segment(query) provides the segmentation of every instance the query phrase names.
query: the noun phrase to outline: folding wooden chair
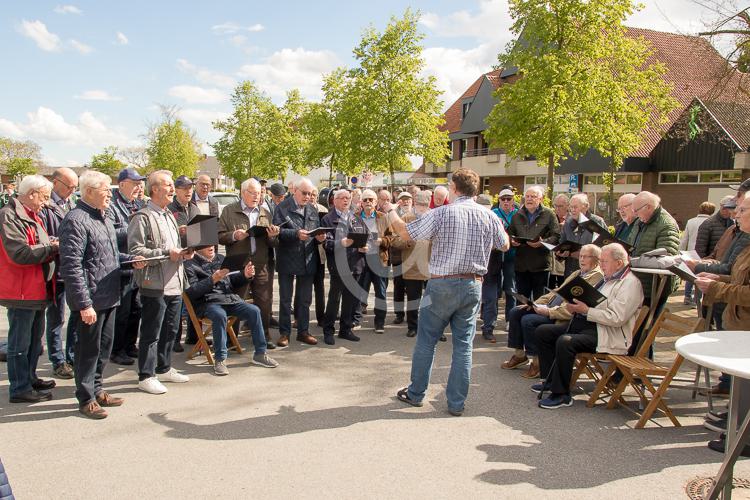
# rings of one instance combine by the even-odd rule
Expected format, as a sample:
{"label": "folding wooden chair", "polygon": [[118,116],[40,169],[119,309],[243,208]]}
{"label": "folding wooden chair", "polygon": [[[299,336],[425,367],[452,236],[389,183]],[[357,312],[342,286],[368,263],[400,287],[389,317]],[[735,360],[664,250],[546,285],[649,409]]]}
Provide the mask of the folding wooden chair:
{"label": "folding wooden chair", "polygon": [[[609,354],[605,353],[581,353],[576,356],[576,362],[570,385],[571,389],[575,387],[581,375],[586,374],[588,378],[598,383],[605,371],[601,363],[608,361]],[[649,306],[642,306],[638,314],[633,330],[633,336],[637,332],[647,317],[649,310]]]}
{"label": "folding wooden chair", "polygon": [[[635,427],[642,428],[658,408],[677,428],[681,425],[662,397],[670,386],[684,359],[678,353],[670,366],[663,366],[647,358],[648,349],[658,335],[682,336],[701,330],[702,318],[684,318],[665,311],[661,314],[638,353],[634,356],[611,355],[609,359],[612,363],[611,372],[618,368],[624,376],[613,393],[606,407],[611,410],[618,403],[625,405],[621,397],[628,384],[634,389],[645,407]],[[654,383],[654,378],[663,378],[656,389]]]}
{"label": "folding wooden chair", "polygon": [[[202,351],[206,357],[208,364],[214,365],[213,355],[206,339],[212,324],[210,319],[204,317],[199,319],[187,293],[183,292],[182,297],[188,313],[189,318],[194,327],[198,340],[191,350],[188,354],[187,359],[189,360]],[[233,326],[237,319],[234,315],[227,318],[227,334],[232,347],[239,355],[243,352],[236,335]]]}

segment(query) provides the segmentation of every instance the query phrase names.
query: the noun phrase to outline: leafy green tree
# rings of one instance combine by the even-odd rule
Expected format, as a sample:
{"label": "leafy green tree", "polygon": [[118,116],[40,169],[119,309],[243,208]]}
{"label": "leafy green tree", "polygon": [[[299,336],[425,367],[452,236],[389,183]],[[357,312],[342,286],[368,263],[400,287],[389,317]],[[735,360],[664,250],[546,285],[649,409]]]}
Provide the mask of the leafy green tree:
{"label": "leafy green tree", "polygon": [[183,175],[194,177],[201,155],[201,149],[194,132],[187,127],[177,116],[177,110],[173,108],[162,108],[162,121],[151,126],[146,136],[147,140],[146,152],[149,158],[148,171],[163,170],[169,170],[175,177]]}
{"label": "leafy green tree", "polygon": [[283,176],[287,166],[279,162],[279,150],[276,146],[275,137],[283,129],[281,113],[271,100],[257,88],[253,82],[243,81],[235,89],[231,99],[234,109],[231,115],[225,120],[220,120],[213,123],[215,129],[222,132],[222,136],[213,146],[217,159],[221,164],[225,174],[239,182],[253,176],[266,177]]}
{"label": "leafy green tree", "polygon": [[613,170],[619,168],[627,154],[638,146],[649,123],[663,121],[676,104],[669,96],[669,87],[662,77],[665,70],[660,64],[646,64],[650,49],[645,41],[628,36],[622,22],[634,11],[635,5],[631,0],[551,0],[544,2],[511,0],[509,6],[514,22],[512,30],[518,38],[499,59],[501,67],[518,67],[519,79],[511,84],[502,85],[495,93],[498,102],[486,120],[488,127],[484,135],[493,147],[502,147],[510,157],[534,156],[547,166],[547,192],[552,193],[555,168],[563,158],[576,158],[593,148],[612,159]]}
{"label": "leafy green tree", "polygon": [[382,34],[371,27],[364,32],[360,43],[353,51],[359,66],[350,71],[351,87],[343,104],[343,114],[346,118],[345,139],[359,163],[365,165],[372,171],[390,172],[392,180],[394,171],[410,165],[409,156],[423,156],[426,162],[444,163],[448,155],[448,134],[438,129],[444,122],[442,115],[442,104],[434,77],[422,78],[420,74],[424,67],[421,42],[424,37],[416,28],[420,15],[407,9],[402,19],[393,17]]}
{"label": "leafy green tree", "polygon": [[306,164],[311,165],[326,165],[329,170],[329,184],[332,183],[334,172],[341,172],[349,176],[362,171],[363,165],[358,161],[353,153],[355,149],[349,140],[351,135],[348,131],[350,127],[345,111],[355,107],[345,105],[346,100],[350,98],[350,89],[352,82],[344,68],[339,68],[324,77],[322,89],[324,97],[320,103],[311,103],[303,120],[304,132],[308,139],[308,146]]}
{"label": "leafy green tree", "polygon": [[17,179],[24,176],[37,173],[37,165],[41,160],[41,149],[39,145],[32,141],[18,141],[4,137],[0,137],[0,166],[4,167],[7,175],[11,176]]}
{"label": "leafy green tree", "polygon": [[91,169],[104,173],[112,177],[116,176],[122,169],[128,166],[122,161],[116,158],[119,152],[117,146],[108,146],[99,154],[93,155],[90,165]]}
{"label": "leafy green tree", "polygon": [[276,109],[274,121],[278,121],[278,128],[272,136],[270,142],[270,152],[271,160],[277,165],[286,167],[301,175],[307,175],[310,166],[307,162],[309,146],[309,141],[303,122],[308,112],[309,103],[305,102],[296,88],[287,93],[287,98],[283,106]]}

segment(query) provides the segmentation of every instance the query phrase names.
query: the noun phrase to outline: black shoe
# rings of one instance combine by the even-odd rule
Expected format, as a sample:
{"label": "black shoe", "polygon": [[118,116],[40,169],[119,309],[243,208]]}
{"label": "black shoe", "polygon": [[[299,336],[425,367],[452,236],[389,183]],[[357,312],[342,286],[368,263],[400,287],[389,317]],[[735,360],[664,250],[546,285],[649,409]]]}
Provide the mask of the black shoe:
{"label": "black shoe", "polygon": [[32,384],[32,388],[37,391],[48,391],[56,386],[56,382],[53,380],[48,380],[36,379]]}
{"label": "black shoe", "polygon": [[51,400],[52,396],[51,392],[44,391],[40,392],[33,390],[22,394],[15,396],[10,397],[10,403],[35,403],[43,401]]}
{"label": "black shoe", "polygon": [[351,341],[356,342],[360,341],[360,337],[357,336],[352,333],[339,333],[339,338],[342,339]]}
{"label": "black shoe", "polygon": [[333,334],[324,334],[324,343],[328,345],[335,345],[335,338]]}
{"label": "black shoe", "polygon": [[396,315],[395,319],[393,320],[393,324],[402,324],[404,321],[404,315]]}
{"label": "black shoe", "polygon": [[175,342],[173,346],[173,351],[179,353],[180,353],[184,352],[184,348],[182,344],[179,342]]}
{"label": "black shoe", "polygon": [[272,341],[270,339],[266,339],[267,346],[265,347],[269,350],[272,350],[277,348],[276,344]]}
{"label": "black shoe", "polygon": [[408,330],[406,334],[407,337],[412,338],[416,336],[417,335],[417,331],[415,330]]}
{"label": "black shoe", "polygon": [[136,363],[134,359],[122,353],[116,353],[110,357],[110,361],[116,364],[126,366],[130,366]]}
{"label": "black shoe", "polygon": [[[719,452],[724,454],[726,446],[725,435],[722,433],[719,438],[708,442],[708,446],[711,450]],[[745,446],[741,453],[741,456],[746,457],[750,457],[750,445],[745,445]]]}
{"label": "black shoe", "polygon": [[125,353],[128,357],[136,359],[138,358],[138,351],[137,347],[133,346],[132,347],[128,347],[125,351]]}
{"label": "black shoe", "polygon": [[269,324],[270,328],[279,328],[279,325],[278,320],[274,319],[276,318],[271,317],[270,320]]}
{"label": "black shoe", "polygon": [[444,334],[439,337],[439,341],[443,342],[447,342],[447,338]]}

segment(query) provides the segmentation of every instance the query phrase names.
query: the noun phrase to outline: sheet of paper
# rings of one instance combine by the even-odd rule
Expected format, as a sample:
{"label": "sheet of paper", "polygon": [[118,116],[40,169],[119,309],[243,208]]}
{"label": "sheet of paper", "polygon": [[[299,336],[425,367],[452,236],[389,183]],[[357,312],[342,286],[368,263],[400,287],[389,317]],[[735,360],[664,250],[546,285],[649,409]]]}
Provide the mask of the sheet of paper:
{"label": "sheet of paper", "polygon": [[695,250],[690,250],[688,251],[680,251],[680,256],[682,259],[691,260],[701,260],[700,256],[699,256]]}

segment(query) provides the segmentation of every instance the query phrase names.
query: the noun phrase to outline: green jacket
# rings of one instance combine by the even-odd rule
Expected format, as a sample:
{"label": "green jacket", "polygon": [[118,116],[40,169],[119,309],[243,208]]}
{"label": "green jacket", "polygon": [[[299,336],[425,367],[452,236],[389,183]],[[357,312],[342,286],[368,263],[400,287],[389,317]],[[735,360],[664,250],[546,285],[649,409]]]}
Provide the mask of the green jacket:
{"label": "green jacket", "polygon": [[[662,207],[657,207],[649,222],[638,220],[628,236],[628,243],[634,246],[630,257],[637,257],[649,251],[659,248],[665,248],[670,255],[679,255],[680,231],[675,219]],[[636,273],[642,284],[645,301],[650,304],[652,280],[653,276],[649,274]],[[677,281],[673,276],[665,290],[670,293],[676,289]]]}

